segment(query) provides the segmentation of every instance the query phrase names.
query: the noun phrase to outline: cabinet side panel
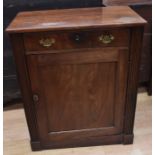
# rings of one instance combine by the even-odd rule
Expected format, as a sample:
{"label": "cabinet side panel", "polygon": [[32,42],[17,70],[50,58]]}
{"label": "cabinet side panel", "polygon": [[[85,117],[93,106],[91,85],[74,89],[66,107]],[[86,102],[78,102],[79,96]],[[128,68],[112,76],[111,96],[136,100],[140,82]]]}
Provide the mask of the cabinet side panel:
{"label": "cabinet side panel", "polygon": [[125,111],[124,129],[124,134],[125,134],[124,138],[124,142],[125,144],[130,143],[132,143],[133,139],[133,129],[135,114],[136,105],[137,95],[138,82],[139,74],[140,58],[141,52],[141,48],[143,36],[143,27],[137,27],[132,29],[131,41],[130,56],[129,64],[128,82],[127,95]]}
{"label": "cabinet side panel", "polygon": [[[22,34],[13,34],[11,35],[10,36],[11,40],[14,54],[14,58],[16,63],[16,67],[18,75],[18,77],[22,94],[22,96],[24,104],[25,113],[29,130],[30,135],[32,143],[33,142],[35,142],[35,145],[38,145],[39,148],[39,137],[37,130],[37,125],[35,113],[34,104],[32,100],[32,98],[30,86],[29,75],[28,76],[26,61],[25,62],[24,48]],[[36,143],[37,141],[38,143]]]}

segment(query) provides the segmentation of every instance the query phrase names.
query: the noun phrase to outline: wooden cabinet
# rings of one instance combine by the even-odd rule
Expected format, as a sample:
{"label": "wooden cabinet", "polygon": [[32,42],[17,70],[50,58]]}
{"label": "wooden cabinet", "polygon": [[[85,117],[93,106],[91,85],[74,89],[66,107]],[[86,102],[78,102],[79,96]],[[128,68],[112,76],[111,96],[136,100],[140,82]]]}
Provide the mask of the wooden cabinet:
{"label": "wooden cabinet", "polygon": [[[7,30],[10,34],[12,43],[24,100],[25,112],[29,128],[31,139],[31,145],[33,150],[53,148],[83,146],[120,143],[129,144],[133,142],[133,127],[137,90],[138,72],[141,46],[143,31],[143,26],[146,22],[128,7],[109,7],[105,8],[97,8],[75,9],[32,12],[19,13]],[[45,13],[49,16],[44,18]]]}

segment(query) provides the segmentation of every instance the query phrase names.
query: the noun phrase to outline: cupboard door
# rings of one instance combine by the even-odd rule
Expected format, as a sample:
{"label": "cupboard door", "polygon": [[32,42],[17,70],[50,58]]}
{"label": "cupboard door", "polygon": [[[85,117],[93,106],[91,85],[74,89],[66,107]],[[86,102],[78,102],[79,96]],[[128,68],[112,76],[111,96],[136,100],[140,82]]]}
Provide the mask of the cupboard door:
{"label": "cupboard door", "polygon": [[27,61],[32,90],[36,111],[38,127],[42,144],[55,146],[60,145],[66,145],[70,143],[79,143],[91,140],[91,138],[96,137],[120,134],[123,132],[123,120],[126,90],[128,66],[128,49],[112,48],[104,48],[102,49],[91,49],[86,51],[82,50],[74,52],[55,54],[27,55]]}

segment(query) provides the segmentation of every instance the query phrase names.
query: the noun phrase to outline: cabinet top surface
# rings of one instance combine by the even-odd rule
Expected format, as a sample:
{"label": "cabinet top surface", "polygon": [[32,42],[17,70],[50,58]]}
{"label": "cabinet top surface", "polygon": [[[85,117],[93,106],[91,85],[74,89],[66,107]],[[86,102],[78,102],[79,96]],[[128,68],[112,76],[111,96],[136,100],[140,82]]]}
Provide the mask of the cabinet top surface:
{"label": "cabinet top surface", "polygon": [[146,21],[142,18],[140,16],[127,6],[111,6],[109,7],[104,7],[86,8],[70,9],[54,10],[38,11],[24,12],[18,13],[14,20],[11,23],[8,27],[6,31],[10,33],[15,33],[34,32],[41,31],[56,30],[77,29],[88,28],[111,27],[132,26],[142,25],[146,23]]}

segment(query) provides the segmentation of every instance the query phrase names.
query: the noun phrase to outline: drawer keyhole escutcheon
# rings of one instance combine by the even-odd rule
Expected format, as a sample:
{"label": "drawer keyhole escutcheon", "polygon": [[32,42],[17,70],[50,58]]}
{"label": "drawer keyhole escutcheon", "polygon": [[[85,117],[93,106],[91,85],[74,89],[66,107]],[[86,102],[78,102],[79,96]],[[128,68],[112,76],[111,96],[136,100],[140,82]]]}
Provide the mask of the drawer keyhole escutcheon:
{"label": "drawer keyhole escutcheon", "polygon": [[75,41],[80,41],[80,36],[79,35],[75,35]]}
{"label": "drawer keyhole escutcheon", "polygon": [[56,43],[54,42],[56,42],[54,38],[47,38],[45,39],[41,39],[39,42],[41,46],[42,44],[42,46],[47,48],[52,46],[52,45]]}
{"label": "drawer keyhole escutcheon", "polygon": [[103,35],[99,36],[99,41],[105,44],[109,44],[110,43],[115,39],[113,35],[109,34],[111,35]]}
{"label": "drawer keyhole escutcheon", "polygon": [[33,94],[33,100],[34,102],[38,102],[39,100],[39,96],[37,94]]}

